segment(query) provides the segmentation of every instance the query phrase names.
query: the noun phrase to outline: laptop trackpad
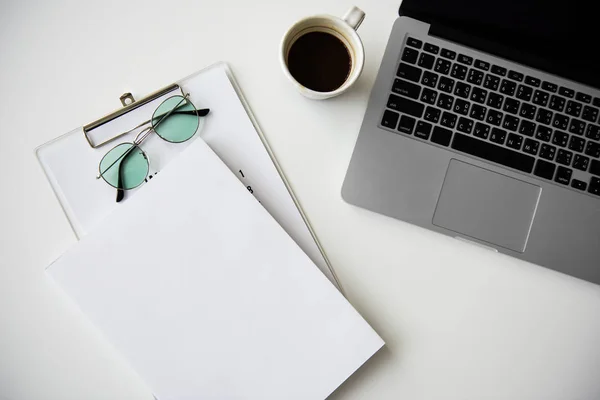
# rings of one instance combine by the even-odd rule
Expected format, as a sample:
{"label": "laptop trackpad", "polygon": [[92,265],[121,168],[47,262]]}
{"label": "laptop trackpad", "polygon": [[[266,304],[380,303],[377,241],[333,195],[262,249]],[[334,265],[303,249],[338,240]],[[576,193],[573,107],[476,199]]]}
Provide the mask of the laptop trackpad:
{"label": "laptop trackpad", "polygon": [[541,192],[541,187],[453,159],[449,165],[433,219],[433,224],[456,232],[466,236],[519,252],[524,252]]}

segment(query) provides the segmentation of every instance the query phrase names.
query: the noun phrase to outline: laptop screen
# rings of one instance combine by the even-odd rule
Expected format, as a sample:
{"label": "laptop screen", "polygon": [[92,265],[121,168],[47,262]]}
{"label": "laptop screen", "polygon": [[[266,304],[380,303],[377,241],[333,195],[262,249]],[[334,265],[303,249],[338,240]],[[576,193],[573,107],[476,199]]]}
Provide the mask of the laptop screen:
{"label": "laptop screen", "polygon": [[[572,0],[556,2],[536,0],[497,0],[493,1],[473,0],[404,0],[399,13],[430,23],[435,27],[437,23],[470,36],[477,37],[513,50],[499,55],[584,83],[600,88],[600,71],[595,63],[600,33],[600,23],[597,19],[593,10],[593,2],[585,2],[581,0]],[[499,52],[480,46],[473,46],[496,54]],[[530,60],[532,55],[538,60],[533,64]],[[469,46],[473,43],[463,43]]]}

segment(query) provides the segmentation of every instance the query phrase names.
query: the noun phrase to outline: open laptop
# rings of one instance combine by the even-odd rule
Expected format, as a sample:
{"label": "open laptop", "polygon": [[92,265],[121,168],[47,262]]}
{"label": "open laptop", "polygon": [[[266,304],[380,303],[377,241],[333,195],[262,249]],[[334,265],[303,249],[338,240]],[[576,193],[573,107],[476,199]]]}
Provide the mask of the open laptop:
{"label": "open laptop", "polygon": [[556,3],[531,0],[512,0],[485,2],[477,0],[404,0],[392,31],[370,99],[341,193],[347,202],[454,237],[459,237],[513,256],[583,279],[600,284],[600,96],[599,30],[592,4],[579,0]]}

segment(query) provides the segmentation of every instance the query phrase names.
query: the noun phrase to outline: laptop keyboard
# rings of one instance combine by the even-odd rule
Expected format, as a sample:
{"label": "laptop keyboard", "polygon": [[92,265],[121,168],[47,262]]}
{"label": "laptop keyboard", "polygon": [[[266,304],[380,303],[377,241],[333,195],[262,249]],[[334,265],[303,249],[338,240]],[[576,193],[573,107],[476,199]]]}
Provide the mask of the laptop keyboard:
{"label": "laptop keyboard", "polygon": [[[584,191],[600,197],[600,126],[598,120],[600,109],[600,98],[530,76],[428,43],[410,36],[406,42],[381,122],[382,126],[413,137],[554,182],[577,191]],[[591,173],[592,177],[584,180],[574,179],[574,170]]]}

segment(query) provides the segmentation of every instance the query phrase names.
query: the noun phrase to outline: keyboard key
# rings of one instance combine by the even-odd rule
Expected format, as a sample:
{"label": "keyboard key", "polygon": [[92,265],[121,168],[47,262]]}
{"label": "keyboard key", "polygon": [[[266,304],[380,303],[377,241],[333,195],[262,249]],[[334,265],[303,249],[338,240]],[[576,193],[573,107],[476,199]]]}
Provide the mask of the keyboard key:
{"label": "keyboard key", "polygon": [[419,82],[421,75],[421,69],[415,67],[404,63],[401,63],[399,67],[397,72],[397,76],[415,82]]}
{"label": "keyboard key", "polygon": [[470,107],[470,103],[464,100],[460,99],[456,99],[455,103],[454,104],[453,111],[463,115],[468,115],[469,107]]}
{"label": "keyboard key", "polygon": [[542,89],[554,93],[557,91],[558,87],[556,84],[544,81],[542,84]]}
{"label": "keyboard key", "polygon": [[500,92],[506,95],[511,96],[514,94],[516,89],[517,85],[515,82],[505,79],[503,79],[501,84],[500,87]]}
{"label": "keyboard key", "polygon": [[430,141],[444,146],[448,146],[450,144],[452,137],[452,131],[438,126],[434,126],[433,133]]}
{"label": "keyboard key", "polygon": [[526,139],[523,147],[523,151],[529,154],[533,155],[537,155],[537,154],[539,147],[539,142],[532,139]]}
{"label": "keyboard key", "polygon": [[582,104],[581,103],[570,100],[567,102],[567,106],[565,112],[570,115],[573,116],[578,117],[580,113],[582,108]]}
{"label": "keyboard key", "polygon": [[447,58],[451,60],[454,60],[456,57],[456,52],[443,48],[442,47],[441,54],[440,52],[441,57]]}
{"label": "keyboard key", "polygon": [[595,195],[600,195],[600,178],[592,177],[590,183],[589,187],[588,192]]}
{"label": "keyboard key", "polygon": [[527,86],[523,85],[519,85],[517,90],[516,97],[522,100],[526,101],[530,101],[533,93],[533,89]]}
{"label": "keyboard key", "polygon": [[421,81],[422,84],[429,87],[434,88],[437,86],[438,79],[438,75],[434,73],[427,71],[423,72],[423,77]]}
{"label": "keyboard key", "polygon": [[490,93],[488,97],[487,105],[494,108],[499,109],[502,107],[503,99],[504,101],[504,96],[500,95],[496,93]]}
{"label": "keyboard key", "polygon": [[519,113],[519,116],[524,117],[522,118],[533,119],[534,118],[537,110],[537,107],[533,105],[527,103],[523,103],[521,109]]}
{"label": "keyboard key", "polygon": [[440,93],[438,97],[437,106],[445,109],[449,110],[453,107],[452,106],[454,99],[453,97],[443,93]]}
{"label": "keyboard key", "polygon": [[596,141],[600,141],[600,127],[593,125],[589,124],[588,127],[586,134],[586,137]]}
{"label": "keyboard key", "polygon": [[433,68],[433,66],[435,62],[435,57],[429,54],[425,53],[421,53],[420,57],[419,58],[418,65],[423,68],[429,69]]}
{"label": "keyboard key", "polygon": [[542,158],[552,161],[555,157],[556,149],[555,147],[547,144],[542,144],[541,147],[539,156]]}
{"label": "keyboard key", "polygon": [[399,122],[398,130],[406,134],[412,134],[412,131],[416,123],[415,119],[406,115],[402,115],[400,119],[400,124]]}
{"label": "keyboard key", "polygon": [[573,179],[571,186],[576,189],[585,191],[587,187],[587,183],[576,179]]}
{"label": "keyboard key", "polygon": [[486,111],[487,113],[487,108],[483,106],[477,104],[473,104],[471,108],[470,117],[473,118],[483,121],[485,117]]}
{"label": "keyboard key", "polygon": [[563,87],[560,87],[559,90],[559,94],[566,97],[571,98],[573,98],[575,93],[575,91],[571,89]]}
{"label": "keyboard key", "polygon": [[437,92],[433,90],[427,88],[423,88],[420,99],[421,101],[429,104],[434,105],[437,97]]}
{"label": "keyboard key", "polygon": [[486,74],[483,86],[488,89],[496,91],[496,89],[497,91],[499,86],[500,80],[501,79],[496,76],[490,75],[491,74]]}
{"label": "keyboard key", "polygon": [[554,120],[552,124],[552,126],[558,129],[567,130],[568,125],[569,121],[569,117],[559,114],[555,114]]}
{"label": "keyboard key", "polygon": [[402,57],[402,60],[406,62],[411,64],[415,64],[417,60],[419,53],[418,51],[408,47],[405,47]]}
{"label": "keyboard key", "polygon": [[424,47],[424,51],[434,54],[438,54],[439,50],[439,47],[435,45],[428,43],[426,43]]}
{"label": "keyboard key", "polygon": [[405,47],[403,52],[402,55],[402,61],[406,61],[408,63],[413,64],[417,62],[417,58],[419,57],[419,52],[416,50],[409,47]]}
{"label": "keyboard key", "polygon": [[508,78],[519,82],[523,81],[524,77],[525,76],[521,73],[514,71],[510,70],[508,74]]}
{"label": "keyboard key", "polygon": [[508,114],[504,116],[504,120],[502,126],[506,129],[516,132],[520,121],[519,118],[518,118]]}
{"label": "keyboard key", "polygon": [[425,111],[424,119],[431,122],[436,123],[438,122],[441,114],[441,110],[438,109],[433,107],[428,106]]}
{"label": "keyboard key", "polygon": [[406,96],[414,99],[418,99],[420,95],[421,87],[417,85],[401,79],[395,79],[394,86],[393,84],[392,90],[394,93]]}
{"label": "keyboard key", "polygon": [[569,132],[575,134],[579,135],[583,135],[585,131],[586,125],[586,123],[580,120],[579,120],[573,118],[569,126]]}
{"label": "keyboard key", "polygon": [[422,46],[422,41],[419,40],[411,37],[410,36],[407,40],[406,44],[409,46],[414,47],[420,49]]}
{"label": "keyboard key", "polygon": [[552,141],[553,144],[563,147],[567,147],[566,146],[568,142],[569,135],[564,132],[556,130],[555,129],[554,135]]}
{"label": "keyboard key", "polygon": [[489,135],[490,130],[490,126],[479,122],[477,122],[474,129],[473,134],[474,136],[479,137],[483,139],[487,139]]}
{"label": "keyboard key", "polygon": [[490,109],[487,114],[486,121],[487,122],[494,125],[499,126],[501,123],[503,115],[502,113],[495,110]]}
{"label": "keyboard key", "polygon": [[523,134],[523,135],[531,137],[533,136],[535,132],[536,124],[532,122],[526,120],[522,120],[519,129],[519,133]]}
{"label": "keyboard key", "polygon": [[525,79],[525,83],[532,86],[537,87],[539,87],[541,83],[541,80],[537,78],[529,76],[528,75]]}
{"label": "keyboard key", "polygon": [[573,171],[571,169],[561,166],[559,166],[556,174],[555,181],[562,184],[567,185],[570,183]]}
{"label": "keyboard key", "polygon": [[599,107],[600,107],[600,98],[598,98],[594,97],[592,103],[594,106]]}
{"label": "keyboard key", "polygon": [[463,65],[458,64],[454,64],[452,68],[451,76],[457,79],[464,80],[466,77],[468,68]]}
{"label": "keyboard key", "polygon": [[471,88],[471,86],[462,82],[457,82],[455,87],[454,94],[460,97],[467,99],[469,96]]}
{"label": "keyboard key", "polygon": [[455,127],[457,119],[457,115],[453,114],[449,112],[445,111],[446,112],[443,112],[440,124],[444,126],[452,129]]}
{"label": "keyboard key", "polygon": [[589,106],[584,106],[583,111],[581,118],[587,121],[592,122],[596,122],[596,120],[598,116],[598,112],[599,112],[598,108],[593,107]]}
{"label": "keyboard key", "polygon": [[456,129],[464,133],[470,134],[473,128],[474,122],[473,120],[464,117],[460,117],[458,121],[457,127]]}
{"label": "keyboard key", "polygon": [[572,135],[569,144],[569,149],[570,149],[577,152],[584,152],[585,140],[583,139]]}
{"label": "keyboard key", "polygon": [[522,143],[524,138],[520,135],[512,133],[508,135],[508,138],[506,144],[508,147],[513,148],[517,150],[520,150]]}
{"label": "keyboard key", "polygon": [[442,58],[438,58],[436,62],[434,70],[439,73],[446,75],[450,72],[451,64],[451,62],[443,59]]}
{"label": "keyboard key", "polygon": [[490,141],[491,141],[498,144],[504,144],[504,142],[506,138],[507,132],[501,129],[497,128],[492,128],[490,139]]}
{"label": "keyboard key", "polygon": [[423,116],[424,105],[409,99],[401,97],[391,94],[388,100],[387,107],[393,110],[397,111],[419,118]]}
{"label": "keyboard key", "polygon": [[556,167],[556,165],[554,164],[540,159],[540,160],[537,161],[534,173],[536,176],[550,180],[553,178]]}
{"label": "keyboard key", "polygon": [[572,156],[573,158],[573,153],[569,151],[561,149],[559,149],[556,158],[556,162],[560,164],[562,164],[568,166],[571,164]]}
{"label": "keyboard key", "polygon": [[[552,118],[553,114],[551,111],[541,108],[539,108],[536,117],[536,121],[547,125],[550,125]],[[565,128],[564,128],[562,129],[567,129]]]}
{"label": "keyboard key", "polygon": [[576,154],[573,162],[573,166],[574,168],[582,171],[586,171],[588,167],[590,159],[588,157],[581,155]]}
{"label": "keyboard key", "polygon": [[399,118],[399,114],[395,112],[389,110],[385,110],[385,111],[382,118],[381,125],[388,128],[393,129],[395,129]]}
{"label": "keyboard key", "polygon": [[492,65],[491,70],[492,73],[497,75],[504,76],[506,75],[507,71],[507,69],[506,68],[495,65]]}
{"label": "keyboard key", "polygon": [[488,71],[490,67],[490,63],[480,60],[475,60],[474,67],[486,71]]}
{"label": "keyboard key", "polygon": [[584,93],[578,92],[576,95],[575,99],[586,103],[590,103],[592,98],[590,95]]}
{"label": "keyboard key", "polygon": [[477,87],[473,87],[472,89],[471,96],[471,100],[475,101],[479,103],[484,104],[487,95],[487,91],[483,89]]}
{"label": "keyboard key", "polygon": [[533,97],[532,102],[540,106],[546,106],[547,103],[549,98],[549,93],[538,90],[535,90],[534,93]]}
{"label": "keyboard key", "polygon": [[535,137],[540,140],[547,142],[549,142],[551,138],[552,130],[549,128],[539,125],[538,125]]}
{"label": "keyboard key", "polygon": [[493,162],[500,164],[507,167],[522,171],[522,172],[531,173],[534,164],[535,158],[531,156],[514,151],[491,143],[476,139],[460,133],[456,133],[451,147],[458,151]]}
{"label": "keyboard key", "polygon": [[592,160],[590,166],[589,172],[594,175],[599,176],[600,176],[600,161],[596,160]]}
{"label": "keyboard key", "polygon": [[552,95],[550,100],[549,107],[550,108],[555,111],[562,112],[564,108],[566,101],[563,97],[560,97],[556,95]]}
{"label": "keyboard key", "polygon": [[503,110],[509,113],[513,114],[517,114],[520,105],[520,101],[517,100],[512,98],[506,98],[505,102],[504,103]]}
{"label": "keyboard key", "polygon": [[481,85],[483,81],[484,75],[484,73],[480,71],[474,69],[470,69],[467,79],[468,82],[477,85]]}
{"label": "keyboard key", "polygon": [[428,140],[432,129],[432,125],[428,123],[421,121],[419,121],[415,130],[414,136],[421,139],[426,140]]}
{"label": "keyboard key", "polygon": [[470,65],[473,63],[473,59],[472,57],[461,54],[459,54],[457,61],[463,64]]}

